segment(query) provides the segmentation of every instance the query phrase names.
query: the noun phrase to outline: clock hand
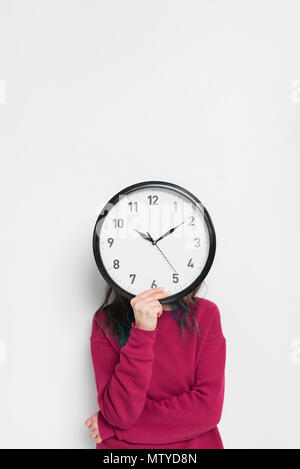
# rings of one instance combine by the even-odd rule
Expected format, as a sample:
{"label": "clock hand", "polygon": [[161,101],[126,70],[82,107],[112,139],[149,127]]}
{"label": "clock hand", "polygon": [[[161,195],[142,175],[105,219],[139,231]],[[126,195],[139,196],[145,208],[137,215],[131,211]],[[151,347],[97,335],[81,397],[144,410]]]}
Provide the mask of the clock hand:
{"label": "clock hand", "polygon": [[147,233],[149,236],[150,241],[152,241],[152,244],[157,247],[157,248],[169,264],[171,266],[175,273],[177,273],[175,269],[164,254],[161,250],[157,245],[156,243],[148,232]]}
{"label": "clock hand", "polygon": [[177,273],[175,269],[166,257],[161,250],[157,245],[156,243],[155,245],[159,251],[160,251],[163,256],[167,261],[174,271],[176,273]]}
{"label": "clock hand", "polygon": [[178,227],[182,225],[185,221],[182,222],[178,225],[172,228],[164,234],[158,238],[155,242],[156,243],[167,236],[174,232]]}
{"label": "clock hand", "polygon": [[147,232],[148,238],[152,243],[154,246],[155,242],[154,239],[152,237],[149,232]]}
{"label": "clock hand", "polygon": [[139,231],[134,228],[132,229],[134,230],[142,237],[146,240],[153,242],[151,241],[153,241],[151,237],[150,238],[145,234]]}

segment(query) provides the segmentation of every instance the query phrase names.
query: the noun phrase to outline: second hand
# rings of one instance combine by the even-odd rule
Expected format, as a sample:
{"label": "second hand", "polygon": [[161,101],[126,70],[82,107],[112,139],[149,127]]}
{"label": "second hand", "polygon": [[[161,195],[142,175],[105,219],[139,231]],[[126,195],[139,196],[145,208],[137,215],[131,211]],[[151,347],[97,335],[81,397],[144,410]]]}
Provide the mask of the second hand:
{"label": "second hand", "polygon": [[147,233],[149,237],[152,242],[152,244],[156,246],[160,252],[169,264],[171,266],[175,273],[177,273],[175,268],[172,265],[164,254],[153,239],[149,233],[148,231]]}

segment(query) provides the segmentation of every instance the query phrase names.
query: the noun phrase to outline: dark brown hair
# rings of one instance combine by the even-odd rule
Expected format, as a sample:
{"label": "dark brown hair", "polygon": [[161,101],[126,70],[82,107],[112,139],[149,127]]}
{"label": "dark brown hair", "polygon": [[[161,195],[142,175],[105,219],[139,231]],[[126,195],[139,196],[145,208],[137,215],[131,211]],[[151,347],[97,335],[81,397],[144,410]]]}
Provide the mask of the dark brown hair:
{"label": "dark brown hair", "polygon": [[[103,326],[105,330],[105,335],[109,334],[109,330],[116,338],[119,343],[120,348],[125,345],[129,337],[132,323],[135,319],[134,313],[130,301],[122,296],[111,287],[112,286],[107,285],[105,295],[103,302],[94,315],[95,320],[100,328],[101,327],[97,317],[98,312],[101,310],[105,313],[105,319]],[[193,291],[184,298],[182,298],[171,304],[173,317],[174,319],[180,326],[182,336],[184,327],[191,332],[196,329],[199,336],[199,329],[195,314],[195,311],[197,304],[195,296],[202,284],[201,282]],[[189,322],[191,319],[194,324],[194,329]],[[113,299],[110,303],[110,299],[113,294]]]}

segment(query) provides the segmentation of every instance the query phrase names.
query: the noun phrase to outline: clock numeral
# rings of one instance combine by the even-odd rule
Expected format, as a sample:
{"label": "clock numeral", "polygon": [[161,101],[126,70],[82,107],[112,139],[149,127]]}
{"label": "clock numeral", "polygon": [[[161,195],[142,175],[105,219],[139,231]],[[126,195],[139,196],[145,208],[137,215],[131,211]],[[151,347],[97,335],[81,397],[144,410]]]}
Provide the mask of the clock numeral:
{"label": "clock numeral", "polygon": [[194,216],[189,216],[189,225],[194,226],[195,224],[195,220]]}
{"label": "clock numeral", "polygon": [[151,285],[151,288],[156,288],[157,286],[156,282],[154,279]]}
{"label": "clock numeral", "polygon": [[173,273],[173,283],[178,283],[179,280],[178,275],[177,273]]}
{"label": "clock numeral", "polygon": [[131,284],[133,284],[135,280],[136,276],[136,274],[131,274],[129,275],[131,278]]}
{"label": "clock numeral", "polygon": [[120,267],[120,263],[119,259],[115,259],[113,262],[113,265],[114,269],[118,269]]}
{"label": "clock numeral", "polygon": [[138,210],[138,202],[130,202],[128,203],[130,211],[130,212],[134,212],[133,211],[137,212]]}
{"label": "clock numeral", "polygon": [[152,205],[158,205],[158,196],[156,195],[149,195],[148,198],[149,200],[149,204]]}
{"label": "clock numeral", "polygon": [[195,247],[200,247],[200,238],[195,238],[194,240],[195,244]]}
{"label": "clock numeral", "polygon": [[114,241],[114,239],[112,238],[108,238],[107,241],[109,245],[109,247],[111,247]]}
{"label": "clock numeral", "polygon": [[189,267],[193,268],[194,266],[193,261],[192,263],[192,259],[190,259],[187,265]]}
{"label": "clock numeral", "polygon": [[120,218],[118,219],[113,219],[114,227],[117,228],[123,228],[124,226],[124,219]]}
{"label": "clock numeral", "polygon": [[177,201],[175,201],[173,202],[175,209],[176,212],[177,210],[177,205],[178,207]]}

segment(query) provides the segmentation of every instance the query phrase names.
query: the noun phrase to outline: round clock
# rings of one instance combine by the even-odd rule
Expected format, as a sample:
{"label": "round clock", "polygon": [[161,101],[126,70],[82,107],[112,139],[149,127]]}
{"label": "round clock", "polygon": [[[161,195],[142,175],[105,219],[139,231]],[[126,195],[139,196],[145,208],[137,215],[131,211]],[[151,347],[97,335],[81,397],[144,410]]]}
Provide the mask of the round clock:
{"label": "round clock", "polygon": [[171,303],[185,296],[198,286],[208,274],[214,259],[216,248],[216,239],[214,227],[208,212],[204,206],[192,193],[175,184],[159,181],[147,181],[132,185],[120,191],[105,205],[96,222],[93,234],[93,250],[96,263],[104,279],[123,297],[130,299],[146,289],[157,287],[162,287],[170,293],[170,297],[160,300],[163,304]]}

